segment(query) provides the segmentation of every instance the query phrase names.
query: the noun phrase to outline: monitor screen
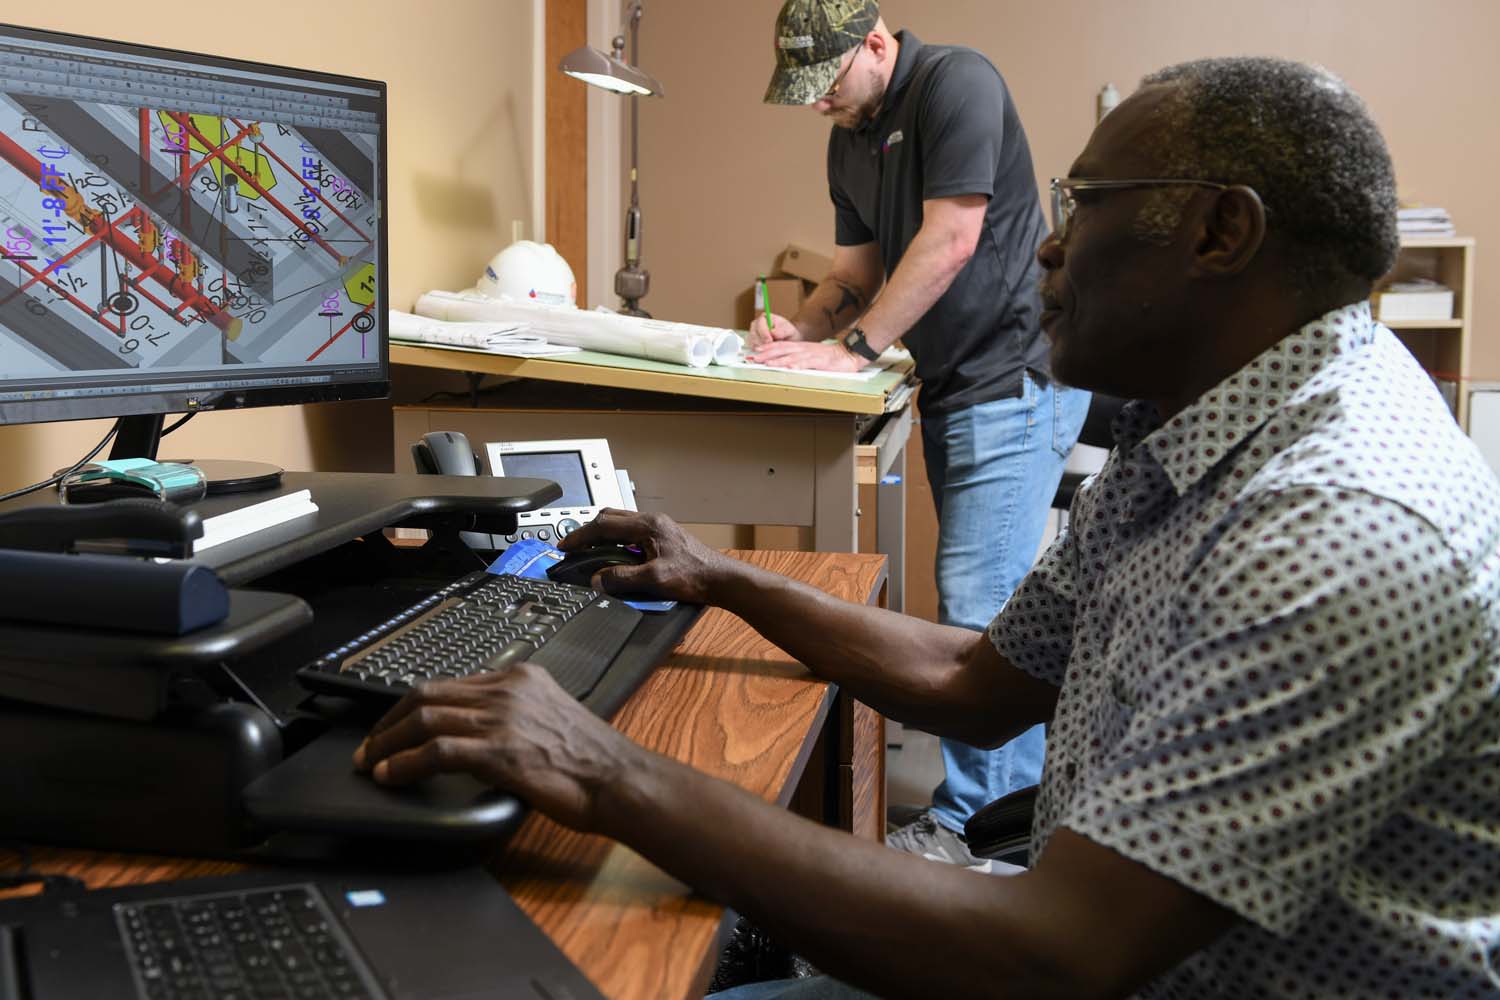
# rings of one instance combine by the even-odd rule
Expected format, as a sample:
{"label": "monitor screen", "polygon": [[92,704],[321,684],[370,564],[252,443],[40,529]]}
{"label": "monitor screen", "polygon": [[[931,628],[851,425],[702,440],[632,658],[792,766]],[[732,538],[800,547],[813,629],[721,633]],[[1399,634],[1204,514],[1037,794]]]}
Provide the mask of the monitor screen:
{"label": "monitor screen", "polygon": [[503,457],[504,475],[514,477],[525,477],[552,480],[560,486],[563,492],[560,498],[546,505],[546,508],[587,507],[595,505],[590,491],[582,453],[575,451],[556,452],[506,452]]}
{"label": "monitor screen", "polygon": [[381,396],[388,391],[385,90],[380,82],[0,25],[0,423],[146,414]]}

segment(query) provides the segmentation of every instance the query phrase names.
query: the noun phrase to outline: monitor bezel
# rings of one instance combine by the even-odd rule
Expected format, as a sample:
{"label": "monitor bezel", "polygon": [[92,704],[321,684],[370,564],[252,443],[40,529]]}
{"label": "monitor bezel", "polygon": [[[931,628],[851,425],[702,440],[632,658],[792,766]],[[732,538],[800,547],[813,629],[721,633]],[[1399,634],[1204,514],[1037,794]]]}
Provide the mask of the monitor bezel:
{"label": "monitor bezel", "polygon": [[[0,22],[0,37],[10,34],[36,41],[91,47],[120,55],[164,59],[221,70],[271,73],[314,83],[370,88],[378,92],[379,112],[378,159],[385,169],[377,171],[376,213],[377,221],[375,330],[379,347],[378,371],[369,378],[292,386],[272,385],[125,392],[105,395],[59,397],[0,403],[0,425],[98,419],[159,416],[170,414],[390,397],[389,294],[389,249],[387,200],[389,164],[388,149],[389,111],[386,81],[300,68],[272,63]],[[217,382],[237,376],[231,371],[218,375]],[[188,381],[191,376],[178,376],[173,381]]]}

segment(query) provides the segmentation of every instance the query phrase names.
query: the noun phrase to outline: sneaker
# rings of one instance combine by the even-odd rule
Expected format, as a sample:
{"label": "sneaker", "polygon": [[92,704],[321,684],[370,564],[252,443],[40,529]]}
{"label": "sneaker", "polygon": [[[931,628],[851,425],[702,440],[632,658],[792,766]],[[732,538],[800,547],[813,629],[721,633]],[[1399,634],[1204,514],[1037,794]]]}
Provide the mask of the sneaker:
{"label": "sneaker", "polygon": [[932,810],[923,810],[915,820],[888,834],[886,838],[887,846],[934,861],[961,866],[970,870],[986,873],[992,872],[993,864],[990,860],[976,857],[968,849],[965,838],[959,833],[949,830],[935,819]]}

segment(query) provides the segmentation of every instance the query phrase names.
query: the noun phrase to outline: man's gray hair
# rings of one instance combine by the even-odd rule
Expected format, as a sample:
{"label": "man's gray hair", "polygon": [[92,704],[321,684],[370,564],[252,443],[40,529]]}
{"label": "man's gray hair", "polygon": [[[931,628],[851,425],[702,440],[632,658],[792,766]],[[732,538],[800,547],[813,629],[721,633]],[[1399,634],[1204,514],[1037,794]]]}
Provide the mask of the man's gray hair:
{"label": "man's gray hair", "polygon": [[1160,129],[1162,175],[1252,186],[1268,209],[1268,230],[1285,238],[1291,273],[1303,291],[1353,278],[1372,283],[1392,268],[1399,248],[1394,171],[1387,147],[1364,102],[1340,79],[1320,67],[1272,58],[1235,57],[1198,60],[1169,67],[1147,76],[1142,83],[1175,85],[1178,93],[1168,104],[1172,127]]}

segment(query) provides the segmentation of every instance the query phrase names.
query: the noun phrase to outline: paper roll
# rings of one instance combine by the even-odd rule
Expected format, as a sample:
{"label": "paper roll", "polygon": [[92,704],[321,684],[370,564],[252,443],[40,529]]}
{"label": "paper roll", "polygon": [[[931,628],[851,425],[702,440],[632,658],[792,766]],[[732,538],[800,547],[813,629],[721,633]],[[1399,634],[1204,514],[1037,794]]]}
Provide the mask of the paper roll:
{"label": "paper roll", "polygon": [[714,346],[714,363],[721,365],[733,365],[739,361],[742,353],[743,342],[738,333],[726,330],[716,338]]}
{"label": "paper roll", "polygon": [[595,351],[702,368],[724,357],[738,357],[738,346],[730,355],[726,335],[738,345],[738,336],[730,330],[627,316],[604,310],[587,311],[569,307],[517,302],[506,298],[494,299],[467,292],[432,291],[420,297],[414,310],[421,316],[456,322],[497,322],[524,325],[550,342]]}

